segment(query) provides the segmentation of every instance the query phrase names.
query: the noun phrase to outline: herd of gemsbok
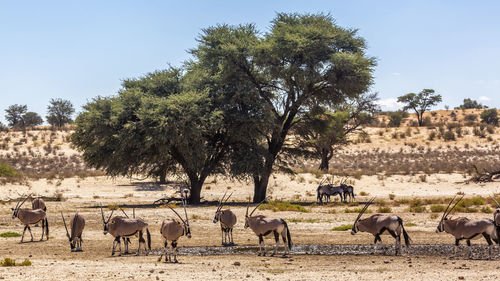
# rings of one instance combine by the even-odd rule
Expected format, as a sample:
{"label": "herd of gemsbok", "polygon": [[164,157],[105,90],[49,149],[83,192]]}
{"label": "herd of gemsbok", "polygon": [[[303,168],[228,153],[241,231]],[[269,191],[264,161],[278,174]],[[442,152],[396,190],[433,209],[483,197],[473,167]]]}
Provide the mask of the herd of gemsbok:
{"label": "herd of gemsbok", "polygon": [[[500,254],[500,204],[492,197],[498,208],[493,212],[493,219],[472,220],[465,217],[449,218],[448,216],[464,197],[463,195],[455,202],[456,196],[451,200],[443,214],[436,229],[436,232],[446,232],[454,236],[455,242],[453,257],[457,255],[457,249],[461,240],[466,240],[469,250],[469,259],[472,255],[471,240],[484,237],[489,246],[489,256],[491,260],[493,243],[498,244]],[[124,254],[129,253],[128,248],[130,237],[135,236],[139,238],[137,256],[141,251],[142,244],[146,255],[151,251],[151,235],[148,228],[148,224],[144,219],[135,217],[135,211],[132,219],[128,216],[124,210],[120,208],[124,216],[117,215],[113,217],[113,209],[106,220],[102,206],[100,206],[104,235],[108,233],[114,237],[111,255],[115,255],[117,245],[122,256],[121,240],[123,240],[125,250]],[[352,236],[358,232],[367,232],[374,235],[374,246],[378,243],[383,247],[380,235],[387,232],[395,239],[395,255],[401,254],[401,235],[403,236],[406,247],[410,246],[411,239],[405,229],[402,219],[396,215],[389,215],[375,214],[362,219],[363,214],[373,202],[375,198],[371,198],[364,206],[359,213],[352,226],[351,232]],[[264,237],[273,234],[276,242],[271,256],[276,254],[282,237],[284,247],[283,256],[287,255],[292,246],[291,233],[286,221],[280,218],[270,218],[263,215],[253,215],[262,202],[249,213],[250,201],[246,208],[244,228],[250,228],[259,239],[259,248],[258,255],[266,255]],[[167,205],[176,217],[164,219],[161,225],[160,233],[164,240],[164,251],[158,260],[159,262],[165,254],[165,262],[172,262],[177,263],[177,247],[179,238],[183,236],[191,237],[191,232],[187,210],[187,197],[183,195],[182,204],[184,212],[184,217],[173,208]],[[24,225],[24,229],[21,239],[21,244],[24,240],[25,231],[29,230],[33,242],[33,237],[30,225],[41,223],[42,231],[41,242],[45,236],[49,240],[49,227],[47,217],[47,209],[42,198],[38,197],[32,200],[32,208],[21,208],[30,196],[22,196],[13,209],[13,218],[18,218]],[[222,209],[232,194],[226,197],[227,191],[220,200],[216,210],[213,222],[220,223],[223,246],[235,246],[232,231],[237,221],[236,215],[229,209]],[[72,252],[82,252],[82,236],[85,226],[85,218],[77,212],[69,221],[70,229],[69,232],[65,217],[61,211],[61,215]],[[147,238],[147,248],[144,237],[145,233]],[[169,240],[171,248],[169,252],[168,244]]]}

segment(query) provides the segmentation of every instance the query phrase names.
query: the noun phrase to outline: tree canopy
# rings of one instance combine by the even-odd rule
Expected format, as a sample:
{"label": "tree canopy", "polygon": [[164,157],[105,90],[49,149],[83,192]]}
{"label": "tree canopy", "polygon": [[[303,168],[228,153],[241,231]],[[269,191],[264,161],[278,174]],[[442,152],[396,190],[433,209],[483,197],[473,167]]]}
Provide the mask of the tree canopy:
{"label": "tree canopy", "polygon": [[30,127],[30,128],[41,125],[43,123],[43,119],[42,118],[38,113],[34,112],[26,112],[23,116],[24,123],[25,127]]}
{"label": "tree canopy", "polygon": [[423,118],[423,114],[429,109],[433,106],[437,105],[442,99],[441,95],[435,93],[434,89],[424,89],[417,94],[413,93],[409,93],[405,95],[398,97],[398,102],[405,103],[404,110],[412,109],[416,112],[417,118],[419,126],[424,126]]}
{"label": "tree canopy", "polygon": [[56,127],[60,128],[67,124],[72,123],[72,115],[74,114],[75,110],[71,101],[58,98],[59,99],[51,99],[47,108],[47,114],[46,119],[49,124]]}
{"label": "tree canopy", "polygon": [[5,118],[8,122],[8,126],[15,129],[24,129],[25,125],[23,117],[24,115],[27,111],[27,105],[21,105],[16,104],[9,106],[5,111],[6,113]]}
{"label": "tree canopy", "polygon": [[233,176],[251,177],[254,181],[254,202],[265,200],[269,178],[274,169],[287,168],[285,156],[294,151],[284,144],[292,130],[308,116],[308,112],[317,107],[332,109],[362,96],[370,88],[375,59],[365,55],[366,43],[354,29],[346,29],[336,25],[331,16],[322,14],[277,14],[268,32],[261,32],[250,24],[234,26],[218,25],[204,29],[197,39],[198,45],[190,51],[194,58],[180,67],[152,72],[143,77],[125,80],[117,96],[97,99],[86,105],[83,112],[77,117],[73,141],[83,152],[84,159],[94,167],[105,169],[110,174],[129,174],[156,170],[182,172],[189,179],[191,187],[191,202],[199,203],[202,184],[208,175],[228,172]]}

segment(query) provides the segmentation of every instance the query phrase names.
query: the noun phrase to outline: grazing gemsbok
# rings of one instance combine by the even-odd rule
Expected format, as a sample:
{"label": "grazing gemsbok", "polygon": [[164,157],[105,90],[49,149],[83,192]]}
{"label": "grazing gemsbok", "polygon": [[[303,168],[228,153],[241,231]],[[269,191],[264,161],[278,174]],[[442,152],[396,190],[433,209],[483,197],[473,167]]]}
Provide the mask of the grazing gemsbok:
{"label": "grazing gemsbok", "polygon": [[[141,244],[143,244],[146,252],[145,254],[148,255],[148,251],[151,250],[151,237],[150,233],[148,229],[148,224],[141,218],[128,218],[121,216],[112,217],[114,211],[113,209],[111,213],[107,220],[105,220],[103,211],[102,206],[100,206],[102,218],[104,229],[104,236],[109,232],[115,239],[113,243],[112,255],[114,255],[116,246],[118,244],[120,253],[120,257],[122,254],[120,238],[123,237],[130,237],[139,234],[139,244],[136,256],[140,254]],[[146,242],[143,236],[143,231],[146,231],[147,236],[148,250],[146,249]]]}
{"label": "grazing gemsbok", "polygon": [[330,202],[330,196],[334,195],[332,196],[339,195],[340,197],[340,201],[344,201],[343,194],[343,189],[339,186],[335,186],[331,183],[324,185],[322,185],[324,181],[324,179],[320,184],[317,189],[317,200],[319,203],[323,203],[323,197],[327,197],[325,201],[326,203]]}
{"label": "grazing gemsbok", "polygon": [[354,187],[350,185],[345,184],[345,183],[347,180],[347,179],[342,182],[341,181],[340,187],[341,187],[343,191],[344,200],[346,203],[347,199],[347,196],[349,196],[349,200],[350,202],[355,200],[354,193]]}
{"label": "grazing gemsbok", "polygon": [[33,210],[40,209],[44,210],[46,213],[47,209],[44,200],[40,197],[36,197],[36,198],[32,200],[32,208]]}
{"label": "grazing gemsbok", "polygon": [[277,252],[279,244],[279,235],[281,234],[284,245],[284,250],[283,257],[286,257],[288,251],[292,246],[291,236],[290,231],[287,225],[286,221],[280,218],[268,218],[262,215],[252,216],[255,211],[264,201],[263,201],[257,205],[249,215],[248,210],[251,202],[248,203],[246,211],[244,229],[250,227],[255,234],[259,237],[259,251],[258,256],[266,256],[264,241],[263,237],[273,233],[275,238],[276,243],[274,251],[270,256],[274,256]]}
{"label": "grazing gemsbok", "polygon": [[354,235],[359,231],[366,232],[373,234],[375,238],[374,243],[376,245],[378,240],[385,253],[385,249],[381,240],[380,235],[387,231],[391,236],[395,238],[395,254],[401,253],[401,232],[403,233],[405,244],[409,248],[411,240],[403,225],[403,220],[399,216],[395,215],[387,215],[375,214],[369,217],[364,219],[360,219],[363,214],[367,209],[373,202],[375,198],[372,198],[363,208],[358,215],[352,227],[351,234]]}
{"label": "grazing gemsbok", "polygon": [[470,240],[475,239],[479,239],[481,234],[485,238],[489,246],[489,257],[491,260],[492,250],[492,238],[495,242],[499,242],[496,228],[494,223],[491,219],[475,220],[471,220],[465,217],[461,217],[454,219],[448,219],[448,216],[464,197],[463,195],[454,205],[450,210],[449,208],[457,196],[455,196],[450,202],[443,214],[443,215],[437,227],[436,231],[437,233],[445,231],[455,237],[455,241],[454,256],[456,256],[460,241],[466,239],[469,250],[469,259],[472,258],[472,249]]}
{"label": "grazing gemsbok", "polygon": [[[176,214],[181,221],[181,223],[175,219],[165,219],[162,223],[160,230],[161,235],[164,237],[164,253],[161,254],[158,260],[159,262],[165,254],[165,262],[171,262],[171,255],[175,256],[174,257],[173,263],[178,263],[177,256],[177,241],[181,236],[185,235],[189,238],[191,238],[191,235],[186,206],[185,200],[182,200],[185,214],[185,220],[172,208],[168,204],[167,207],[169,208]],[[171,252],[168,251],[168,241],[171,241]]]}
{"label": "grazing gemsbok", "polygon": [[23,243],[24,235],[27,228],[30,233],[31,237],[31,241],[33,241],[33,236],[31,231],[30,224],[35,224],[41,221],[42,225],[42,235],[40,241],[42,241],[45,233],[47,241],[49,238],[49,230],[48,221],[46,217],[46,212],[41,209],[31,210],[33,209],[24,209],[26,208],[21,209],[21,207],[29,197],[28,195],[21,203],[21,197],[15,208],[12,208],[13,212],[13,219],[17,217],[25,226],[23,232],[22,237],[20,242]]}
{"label": "grazing gemsbok", "polygon": [[71,252],[81,252],[83,251],[82,246],[82,235],[85,225],[85,221],[84,217],[77,212],[72,218],[70,221],[71,229],[71,234],[69,233],[65,220],[63,213],[61,211],[61,217],[62,217],[66,232],[67,236],[69,240]]}
{"label": "grazing gemsbok", "polygon": [[[236,215],[229,209],[222,210],[223,204],[227,202],[230,197],[231,197],[232,193],[224,200],[225,194],[226,196],[227,190],[221,199],[216,211],[214,219],[213,218],[213,223],[220,221],[222,236],[222,245],[225,246],[230,245],[234,245],[234,242],[232,233],[233,227],[237,221]],[[227,239],[231,240],[227,243]]]}

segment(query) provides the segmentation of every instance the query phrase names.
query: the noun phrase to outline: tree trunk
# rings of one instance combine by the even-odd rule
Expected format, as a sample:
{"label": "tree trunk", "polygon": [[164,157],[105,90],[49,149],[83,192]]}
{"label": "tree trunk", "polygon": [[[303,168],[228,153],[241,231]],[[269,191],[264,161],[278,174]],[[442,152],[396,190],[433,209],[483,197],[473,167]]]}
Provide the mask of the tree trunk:
{"label": "tree trunk", "polygon": [[422,113],[418,112],[417,111],[417,116],[419,127],[423,126],[423,111]]}
{"label": "tree trunk", "polygon": [[266,199],[267,191],[267,187],[269,179],[271,173],[266,171],[260,177],[258,176],[254,176],[254,192],[253,203],[259,203],[264,200]]}
{"label": "tree trunk", "polygon": [[329,168],[329,164],[328,151],[326,149],[322,149],[321,152],[321,162],[319,168],[322,171],[328,172]]}
{"label": "tree trunk", "polygon": [[159,183],[164,184],[166,183],[166,177],[167,171],[168,170],[164,169],[160,171],[159,174]]}
{"label": "tree trunk", "polygon": [[204,181],[198,180],[195,181],[191,181],[190,184],[191,185],[190,196],[189,200],[190,204],[199,204],[200,202],[201,196],[200,198],[202,186]]}

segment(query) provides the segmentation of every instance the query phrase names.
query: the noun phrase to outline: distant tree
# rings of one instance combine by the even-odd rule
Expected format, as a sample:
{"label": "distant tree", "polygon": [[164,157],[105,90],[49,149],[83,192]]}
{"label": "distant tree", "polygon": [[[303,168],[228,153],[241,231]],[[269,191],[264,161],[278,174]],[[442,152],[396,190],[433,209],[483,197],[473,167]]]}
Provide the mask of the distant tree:
{"label": "distant tree", "polygon": [[409,93],[405,95],[398,97],[398,102],[406,104],[404,110],[412,109],[416,113],[419,126],[424,126],[423,118],[423,114],[431,107],[436,105],[443,100],[442,99],[441,95],[435,93],[433,89],[424,89],[417,94],[413,93]]}
{"label": "distant tree", "polygon": [[27,105],[21,105],[15,104],[10,106],[5,110],[6,112],[5,118],[8,122],[8,126],[15,129],[23,129],[24,131],[25,125],[23,117],[24,115],[27,111]]}
{"label": "distant tree", "polygon": [[487,107],[479,103],[475,100],[473,100],[469,98],[465,98],[463,101],[463,104],[458,107],[455,108],[458,109],[480,109],[487,108]]}
{"label": "distant tree", "polygon": [[494,125],[498,125],[499,121],[497,110],[495,108],[491,108],[493,109],[484,110],[481,114],[480,116],[483,123]]}
{"label": "distant tree", "polygon": [[23,116],[25,128],[26,127],[30,128],[41,125],[43,122],[43,120],[39,114],[35,112],[26,112]]}
{"label": "distant tree", "polygon": [[67,124],[72,123],[72,115],[74,114],[75,110],[72,104],[69,100],[64,100],[59,98],[57,99],[51,99],[47,108],[48,112],[46,118],[48,123],[53,126],[60,128]]}

